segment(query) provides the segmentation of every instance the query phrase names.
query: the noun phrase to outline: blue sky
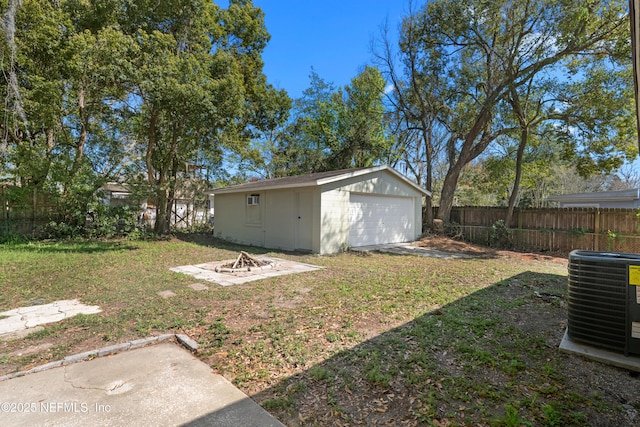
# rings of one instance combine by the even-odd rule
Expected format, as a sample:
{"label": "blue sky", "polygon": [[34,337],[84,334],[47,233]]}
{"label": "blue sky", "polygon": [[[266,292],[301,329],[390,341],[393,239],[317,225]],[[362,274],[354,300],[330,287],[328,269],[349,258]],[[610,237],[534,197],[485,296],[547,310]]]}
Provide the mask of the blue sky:
{"label": "blue sky", "polygon": [[[253,0],[253,4],[264,11],[266,28],[271,35],[271,40],[263,54],[264,72],[269,82],[279,89],[285,89],[291,98],[298,98],[309,85],[310,81],[309,77],[312,67],[321,78],[338,86],[345,86],[361,71],[364,66],[371,63],[371,38],[380,37],[380,28],[387,20],[392,37],[397,37],[397,29],[408,7],[406,0]],[[219,1],[221,7],[227,7],[227,1]]]}
{"label": "blue sky", "polygon": [[[264,11],[266,28],[272,37],[263,54],[264,72],[269,82],[279,89],[285,89],[291,98],[298,98],[309,85],[312,67],[321,78],[337,86],[345,86],[368,64],[372,63],[371,41],[375,38],[380,38],[382,26],[387,23],[390,37],[396,38],[401,20],[408,12],[409,0],[253,0],[253,4]],[[215,0],[222,7],[228,7],[228,0]],[[421,7],[425,1],[413,1],[415,7]],[[640,157],[633,165],[640,168]]]}

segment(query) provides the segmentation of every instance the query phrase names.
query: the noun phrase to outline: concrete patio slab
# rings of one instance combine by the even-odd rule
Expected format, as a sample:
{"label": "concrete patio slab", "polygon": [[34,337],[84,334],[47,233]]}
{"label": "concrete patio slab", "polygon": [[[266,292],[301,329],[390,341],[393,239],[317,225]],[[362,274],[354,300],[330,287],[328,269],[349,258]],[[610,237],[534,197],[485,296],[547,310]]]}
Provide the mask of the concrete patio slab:
{"label": "concrete patio slab", "polygon": [[126,426],[131,425],[162,426],[215,426],[222,427],[249,426],[282,427],[282,424],[224,378],[213,373],[209,367],[186,350],[171,342],[165,342],[129,351],[63,365],[52,363],[49,369],[0,381],[0,417],[2,424],[15,427],[28,426]]}
{"label": "concrete patio slab", "polygon": [[166,290],[158,292],[158,295],[165,299],[177,296],[177,294],[170,290]]}
{"label": "concrete patio slab", "polygon": [[227,260],[200,264],[175,267],[170,269],[172,271],[190,275],[200,280],[217,283],[222,286],[230,286],[282,275],[293,274],[323,269],[324,267],[271,257],[260,256],[255,258],[261,261],[274,262],[273,267],[267,268],[255,268],[249,271],[223,272],[215,272],[216,268],[233,262],[235,260]]}

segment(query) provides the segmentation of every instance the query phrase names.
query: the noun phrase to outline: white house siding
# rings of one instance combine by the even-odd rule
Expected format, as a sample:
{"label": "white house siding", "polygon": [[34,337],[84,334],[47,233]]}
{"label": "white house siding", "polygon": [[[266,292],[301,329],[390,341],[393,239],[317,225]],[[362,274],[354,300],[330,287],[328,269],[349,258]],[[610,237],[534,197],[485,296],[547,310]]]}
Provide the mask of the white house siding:
{"label": "white house siding", "polygon": [[[388,169],[371,168],[367,170],[354,170],[353,176],[345,178],[349,173],[311,179],[307,186],[305,180],[297,181],[294,177],[286,184],[275,183],[282,186],[258,190],[264,183],[254,186],[227,192],[223,189],[215,194],[215,236],[229,241],[283,250],[305,250],[320,254],[332,254],[347,249],[350,244],[350,195],[371,196],[370,203],[362,203],[368,214],[375,215],[375,209],[388,215],[382,222],[396,229],[402,229],[402,233],[380,233],[372,227],[366,230],[377,234],[375,238],[398,240],[396,234],[402,234],[402,239],[412,240],[419,237],[422,231],[422,198],[425,193],[404,180]],[[247,197],[251,194],[260,194],[260,206],[247,207]],[[413,215],[404,215],[402,219],[397,219],[400,204],[404,210],[413,209]],[[385,200],[394,204],[387,209],[384,205]],[[412,229],[407,230],[407,223]]]}
{"label": "white house siding", "polygon": [[339,252],[348,248],[349,228],[349,192],[339,188],[321,192],[320,225],[322,229],[320,234],[321,238],[320,250],[320,254],[329,254]]}
{"label": "white house siding", "polygon": [[319,213],[320,207],[320,189],[316,187],[304,187],[293,190],[295,211],[294,218],[294,250],[308,251],[316,253],[320,253],[320,230],[321,230]]}
{"label": "white house siding", "polygon": [[636,200],[624,201],[619,202],[607,200],[602,201],[582,202],[559,202],[559,207],[562,208],[612,208],[629,209],[640,208],[640,200]]}
{"label": "white house siding", "polygon": [[[264,214],[264,204],[261,197],[261,202],[259,206],[251,207],[247,206],[246,194],[242,193],[233,193],[229,194],[219,194],[215,196],[215,205],[225,207],[216,210],[214,230],[214,235],[219,238],[233,242],[251,245],[261,246],[265,246],[264,226],[263,222]],[[247,213],[248,208],[253,210]]]}
{"label": "white house siding", "polygon": [[[222,239],[238,243],[285,250],[306,250],[318,253],[320,249],[319,244],[319,238],[320,228],[318,223],[319,189],[315,188],[302,188],[295,191],[289,189],[256,191],[251,191],[244,193],[218,194],[215,198],[216,206],[225,206],[216,210],[214,235]],[[307,213],[312,218],[305,218],[304,224],[307,230],[298,230],[299,222],[298,217],[300,213],[296,204],[299,199],[298,193],[303,193],[309,196],[302,201],[310,202],[310,206],[305,206],[303,212]],[[252,194],[259,194],[260,202],[258,206],[247,206],[247,197]],[[303,244],[304,248],[300,246],[300,234],[304,235]]]}

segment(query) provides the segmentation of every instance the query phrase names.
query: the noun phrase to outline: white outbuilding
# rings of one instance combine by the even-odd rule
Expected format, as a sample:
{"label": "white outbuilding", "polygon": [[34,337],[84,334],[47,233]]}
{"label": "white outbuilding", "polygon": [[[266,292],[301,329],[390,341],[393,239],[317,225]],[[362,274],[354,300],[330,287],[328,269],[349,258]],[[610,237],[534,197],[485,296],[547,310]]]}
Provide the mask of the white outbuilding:
{"label": "white outbuilding", "polygon": [[388,165],[340,170],[250,182],[214,190],[215,198],[215,215],[214,236],[227,241],[275,249],[305,251],[320,254],[332,254],[354,247],[413,241],[421,236],[423,198],[432,196],[427,192]]}

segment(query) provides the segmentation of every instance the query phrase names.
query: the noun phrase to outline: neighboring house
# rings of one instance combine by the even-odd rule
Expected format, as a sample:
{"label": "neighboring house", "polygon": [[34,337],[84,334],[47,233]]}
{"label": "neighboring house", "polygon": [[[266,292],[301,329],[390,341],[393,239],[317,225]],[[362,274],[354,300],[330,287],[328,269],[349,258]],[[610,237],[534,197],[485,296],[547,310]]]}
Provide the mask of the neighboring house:
{"label": "neighboring house", "polygon": [[640,208],[640,189],[632,189],[630,190],[614,191],[596,192],[586,193],[568,194],[549,197],[547,200],[553,202],[557,202],[559,207],[564,208],[572,207],[609,208]]}
{"label": "neighboring house", "polygon": [[103,196],[103,204],[108,206],[115,207],[127,206],[131,204],[131,193],[128,186],[125,184],[113,182],[109,182],[101,187],[100,190]]}
{"label": "neighboring house", "polygon": [[[213,215],[213,194],[205,194],[206,199],[204,203],[195,204],[193,199],[185,195],[178,194],[173,204],[170,221],[172,227],[180,228],[189,227],[195,225],[208,223],[211,219]],[[99,189],[103,195],[103,203],[108,206],[114,207],[129,206],[133,205],[130,189],[126,184],[110,182]],[[154,226],[156,213],[155,207],[143,202],[140,206],[140,216],[139,220],[141,224],[150,227]]]}
{"label": "neighboring house", "polygon": [[366,168],[350,169],[258,181],[214,190],[215,198],[215,236],[233,242],[286,250],[298,250],[321,254],[336,253],[351,247],[412,241],[422,234],[422,197],[432,195],[387,165]]}

